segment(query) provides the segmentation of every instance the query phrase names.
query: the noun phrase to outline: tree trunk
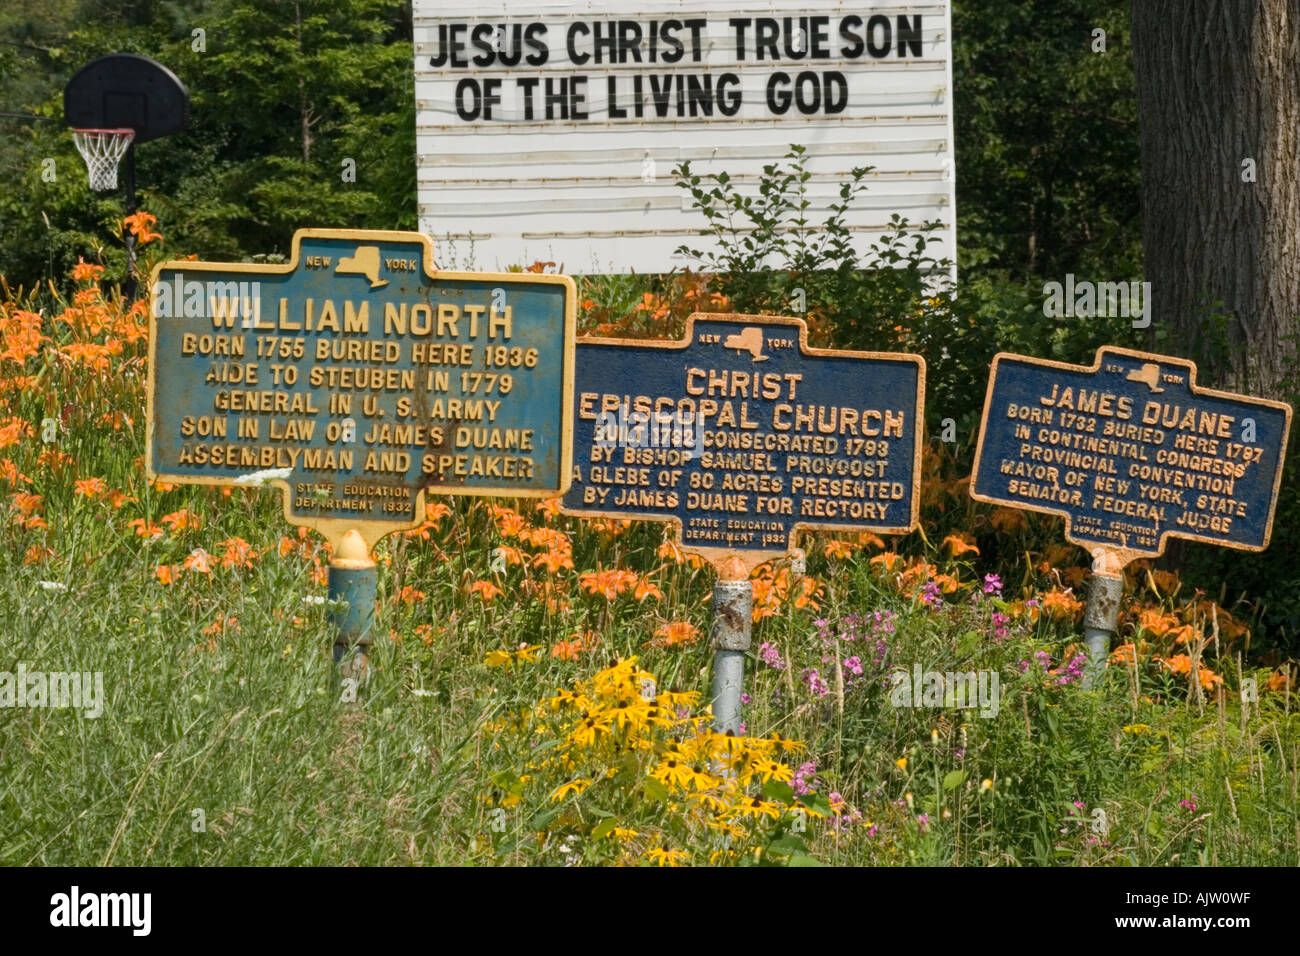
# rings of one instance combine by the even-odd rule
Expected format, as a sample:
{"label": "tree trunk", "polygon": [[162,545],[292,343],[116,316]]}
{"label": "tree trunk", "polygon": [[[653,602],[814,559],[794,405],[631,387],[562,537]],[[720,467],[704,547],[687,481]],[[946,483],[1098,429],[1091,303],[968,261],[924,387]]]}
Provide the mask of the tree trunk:
{"label": "tree trunk", "polygon": [[[304,163],[310,163],[312,139],[311,129],[312,123],[311,109],[307,100],[305,84],[305,77],[300,75],[298,82],[302,157]],[[302,24],[300,0],[295,0],[296,37],[299,56],[299,70],[305,70]]]}
{"label": "tree trunk", "polygon": [[1132,0],[1132,34],[1140,126],[1143,239],[1146,280],[1151,282],[1152,329],[1169,327],[1174,347],[1202,365],[1202,381],[1273,398],[1287,398],[1296,386],[1297,318],[1300,314],[1300,0]]}

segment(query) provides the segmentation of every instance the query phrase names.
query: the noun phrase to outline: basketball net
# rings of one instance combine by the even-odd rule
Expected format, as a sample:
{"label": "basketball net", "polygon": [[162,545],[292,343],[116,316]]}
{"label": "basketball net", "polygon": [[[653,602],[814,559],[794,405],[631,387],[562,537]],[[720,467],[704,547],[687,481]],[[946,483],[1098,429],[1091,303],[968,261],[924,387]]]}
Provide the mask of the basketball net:
{"label": "basketball net", "polygon": [[87,166],[90,187],[98,192],[117,188],[117,172],[119,163],[134,138],[135,131],[131,129],[75,129],[73,133],[75,143]]}

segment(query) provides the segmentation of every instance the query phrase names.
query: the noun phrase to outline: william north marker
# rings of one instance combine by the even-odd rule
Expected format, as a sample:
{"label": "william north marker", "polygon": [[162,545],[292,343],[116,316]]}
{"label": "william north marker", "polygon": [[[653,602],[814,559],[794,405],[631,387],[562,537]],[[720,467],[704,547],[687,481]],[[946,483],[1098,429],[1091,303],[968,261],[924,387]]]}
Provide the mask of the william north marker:
{"label": "william north marker", "polygon": [[993,360],[970,492],[977,499],[1066,517],[1066,539],[1094,551],[1117,553],[1121,565],[1134,558],[1160,555],[1169,535],[1251,550],[1263,550],[1268,544],[1290,423],[1291,407],[1282,403],[1196,387],[1196,366],[1187,360],[1103,346],[1090,368],[1001,353]]}
{"label": "william north marker", "polygon": [[576,289],[568,277],[436,271],[430,239],[418,233],[303,230],[296,232],[288,265],[169,262],[155,268],[151,311],[147,457],[149,472],[162,480],[230,485],[276,483],[285,489],[285,515],[290,522],[315,526],[332,539],[356,529],[370,545],[384,534],[423,522],[425,492],[553,497],[568,487]]}
{"label": "william north marker", "polygon": [[917,521],[925,366],[922,358],[910,354],[837,351],[808,348],[802,319],[699,313],[689,318],[682,342],[581,338],[577,346],[573,482],[562,503],[565,513],[675,522],[683,548],[706,555],[745,554],[757,562],[786,554],[798,529],[855,530],[901,533],[911,530]]}

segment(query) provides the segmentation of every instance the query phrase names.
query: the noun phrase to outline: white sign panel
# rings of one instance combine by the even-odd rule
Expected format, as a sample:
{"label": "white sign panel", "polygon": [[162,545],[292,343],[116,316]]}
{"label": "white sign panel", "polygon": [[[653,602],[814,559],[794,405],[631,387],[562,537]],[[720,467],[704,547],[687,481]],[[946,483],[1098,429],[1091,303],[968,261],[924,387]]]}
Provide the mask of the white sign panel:
{"label": "white sign panel", "polygon": [[955,175],[953,150],[950,5],[946,3],[722,2],[715,0],[414,0],[414,21],[420,227],[434,238],[440,267],[495,270],[547,260],[572,273],[667,272],[693,263],[675,252],[681,244],[703,247],[705,221],[672,173],[686,159],[696,174],[726,171],[742,192],[757,194],[764,170],[797,143],[807,148],[809,219],[820,223],[854,167],[873,167],[847,221],[864,256],[896,213],[914,225],[938,219],[943,225],[927,255],[955,258]]}

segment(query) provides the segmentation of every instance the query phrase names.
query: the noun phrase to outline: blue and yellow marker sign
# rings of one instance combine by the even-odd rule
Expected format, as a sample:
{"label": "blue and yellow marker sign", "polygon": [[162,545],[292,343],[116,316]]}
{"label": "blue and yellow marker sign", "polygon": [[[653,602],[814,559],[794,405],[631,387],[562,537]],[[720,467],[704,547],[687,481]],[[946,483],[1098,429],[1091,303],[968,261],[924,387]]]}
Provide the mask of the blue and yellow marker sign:
{"label": "blue and yellow marker sign", "polygon": [[569,487],[576,287],[564,276],[437,271],[430,238],[418,233],[303,229],[295,234],[288,265],[251,265],[180,261],[163,263],[153,271],[148,398],[147,471],[161,480],[228,485],[276,484],[285,490],[285,515],[290,522],[316,527],[332,539],[356,529],[369,544],[391,531],[418,526],[424,519],[424,493],[553,497]]}
{"label": "blue and yellow marker sign", "polygon": [[1292,411],[1287,404],[1196,387],[1196,366],[1188,360],[1103,346],[1090,368],[1003,353],[993,360],[975,461],[971,495],[979,500],[1066,517],[1066,539],[1096,552],[1113,552],[1120,566],[1135,558],[1161,555],[1169,535],[1256,551],[1268,546]]}
{"label": "blue and yellow marker sign", "polygon": [[583,338],[577,343],[573,482],[561,506],[567,514],[675,522],[682,548],[716,560],[743,554],[751,565],[787,554],[799,529],[901,533],[914,529],[918,515],[925,362],[911,354],[822,350],[806,347],[806,328],[801,319],[699,313],[688,318],[684,341]]}

